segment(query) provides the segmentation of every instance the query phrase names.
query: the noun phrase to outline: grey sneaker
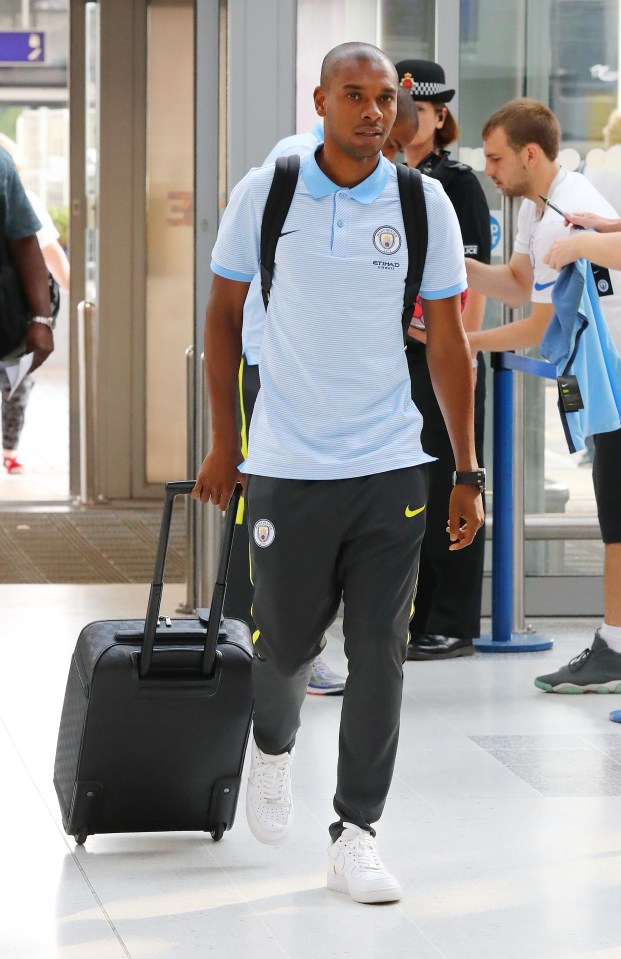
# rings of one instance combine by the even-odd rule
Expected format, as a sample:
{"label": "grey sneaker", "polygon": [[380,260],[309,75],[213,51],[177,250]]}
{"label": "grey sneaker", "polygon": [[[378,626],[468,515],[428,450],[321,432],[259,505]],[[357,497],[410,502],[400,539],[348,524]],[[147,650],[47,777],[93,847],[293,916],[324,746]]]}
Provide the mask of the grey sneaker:
{"label": "grey sneaker", "polygon": [[342,695],[345,687],[345,678],[334,673],[320,657],[316,657],[313,662],[311,673],[307,688],[307,694],[316,695]]}
{"label": "grey sneaker", "polygon": [[547,692],[574,694],[590,692],[603,693],[621,693],[621,654],[611,649],[596,630],[593,646],[585,650],[556,672],[536,678],[534,682],[537,687]]}

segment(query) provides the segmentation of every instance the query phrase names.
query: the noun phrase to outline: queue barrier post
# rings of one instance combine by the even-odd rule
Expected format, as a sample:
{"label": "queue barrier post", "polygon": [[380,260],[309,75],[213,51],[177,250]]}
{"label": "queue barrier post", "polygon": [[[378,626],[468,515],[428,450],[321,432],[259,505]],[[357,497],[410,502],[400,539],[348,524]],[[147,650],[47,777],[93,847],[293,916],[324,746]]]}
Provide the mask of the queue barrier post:
{"label": "queue barrier post", "polygon": [[482,652],[522,652],[552,649],[553,642],[551,638],[526,631],[515,631],[512,627],[514,585],[514,523],[524,523],[524,502],[515,502],[513,492],[514,458],[513,439],[514,417],[514,371],[556,379],[555,369],[547,362],[506,352],[492,354],[494,408],[493,423],[493,493],[492,566],[492,633],[474,640],[475,650]]}

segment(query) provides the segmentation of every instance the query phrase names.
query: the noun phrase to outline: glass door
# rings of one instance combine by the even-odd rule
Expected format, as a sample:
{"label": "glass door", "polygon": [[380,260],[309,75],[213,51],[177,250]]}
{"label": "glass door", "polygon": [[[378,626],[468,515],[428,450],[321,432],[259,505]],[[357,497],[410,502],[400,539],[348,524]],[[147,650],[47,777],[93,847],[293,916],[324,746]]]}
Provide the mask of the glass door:
{"label": "glass door", "polygon": [[[493,262],[502,262],[501,203],[492,183],[485,175],[480,130],[487,116],[515,96],[530,96],[547,104],[558,117],[562,128],[560,163],[569,170],[582,170],[613,203],[621,204],[620,182],[621,150],[612,145],[615,117],[610,114],[619,105],[619,31],[620,3],[614,0],[461,0],[460,95],[461,159],[477,169],[493,215]],[[524,407],[525,431],[525,475],[527,608],[536,612],[588,614],[601,612],[601,574],[603,558],[592,485],[590,451],[569,455],[556,407],[556,383],[527,376]],[[529,542],[529,515],[549,530],[549,539]],[[500,320],[500,304],[488,301],[485,325],[496,325]]]}
{"label": "glass door", "polygon": [[23,0],[19,3],[0,3],[0,30],[3,40],[0,52],[0,124],[1,146],[12,156],[23,184],[42,226],[38,236],[44,259],[62,285],[60,310],[54,335],[54,352],[11,398],[7,392],[2,401],[4,426],[3,446],[10,454],[6,466],[0,467],[0,500],[21,510],[30,508],[31,504],[57,501],[65,504],[69,497],[69,336],[68,273],[65,253],[68,249],[68,192],[69,117],[68,94],[69,0],[58,0],[53,4],[42,4],[32,0]]}
{"label": "glass door", "polygon": [[186,477],[188,423],[185,350],[194,342],[194,9],[192,0],[150,0],[148,7],[147,44],[146,159],[146,310],[145,325],[146,359],[144,391],[146,432],[145,479],[147,484]]}
{"label": "glass door", "polygon": [[72,90],[77,108],[72,119],[72,228],[75,237],[76,275],[74,308],[86,335],[79,337],[76,320],[75,341],[81,358],[71,369],[78,399],[74,406],[74,422],[79,419],[77,485],[83,501],[94,502],[160,497],[162,480],[183,478],[186,473],[187,399],[185,350],[194,340],[193,182],[194,178],[194,3],[190,0],[136,0],[129,10],[124,0],[72,5]]}
{"label": "glass door", "polygon": [[414,4],[409,0],[297,0],[297,34],[298,38],[296,66],[297,86],[297,133],[310,129],[317,121],[312,99],[312,91],[318,83],[321,63],[328,50],[340,43],[355,41],[367,42],[379,46],[395,62],[407,57],[433,58],[435,19],[435,0],[422,0]]}

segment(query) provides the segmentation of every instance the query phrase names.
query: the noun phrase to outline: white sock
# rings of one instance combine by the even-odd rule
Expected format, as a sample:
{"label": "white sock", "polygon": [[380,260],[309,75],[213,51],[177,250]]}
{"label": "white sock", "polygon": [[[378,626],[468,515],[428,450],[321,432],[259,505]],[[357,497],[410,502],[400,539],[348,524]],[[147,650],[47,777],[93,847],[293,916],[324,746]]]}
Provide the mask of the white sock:
{"label": "white sock", "polygon": [[604,622],[603,623],[599,630],[600,637],[605,640],[606,644],[614,651],[621,654],[621,626],[611,626]]}

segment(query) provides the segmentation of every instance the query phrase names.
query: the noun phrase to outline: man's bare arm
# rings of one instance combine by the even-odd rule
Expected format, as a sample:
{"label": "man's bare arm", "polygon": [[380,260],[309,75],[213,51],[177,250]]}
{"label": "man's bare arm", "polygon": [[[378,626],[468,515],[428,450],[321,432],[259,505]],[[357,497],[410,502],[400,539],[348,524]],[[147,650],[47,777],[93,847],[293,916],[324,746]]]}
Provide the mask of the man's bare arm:
{"label": "man's bare arm", "polygon": [[491,329],[467,334],[472,349],[480,350],[499,351],[538,347],[554,314],[554,307],[550,304],[534,303],[529,316],[511,323]]}
{"label": "man's bare arm", "polygon": [[15,239],[8,239],[7,244],[12,262],[21,281],[24,293],[29,310],[33,315],[49,316],[51,309],[47,268],[44,261],[36,235],[32,235],[23,238]]}
{"label": "man's bare arm", "polygon": [[[427,339],[426,356],[432,383],[450,438],[457,470],[470,471],[478,469],[474,441],[474,397],[470,351],[461,320],[459,295],[446,299],[422,301],[426,321]],[[449,505],[449,532],[452,551],[469,545],[484,519],[481,495],[475,486],[458,485],[453,488]],[[464,524],[460,526],[460,518],[464,519]]]}
{"label": "man's bare arm", "polygon": [[210,401],[213,444],[202,463],[192,495],[204,502],[210,501],[224,510],[228,504],[236,482],[241,479],[238,467],[242,459],[236,413],[237,384],[242,348],[242,336],[243,307],[250,284],[214,275],[206,313],[205,338],[205,365]]}
{"label": "man's bare arm", "polygon": [[[23,238],[7,240],[7,245],[12,262],[21,282],[28,309],[33,316],[50,317],[51,308],[47,269],[35,234]],[[31,372],[39,367],[54,350],[53,332],[49,327],[39,323],[32,323],[28,328],[26,336],[26,351],[33,354]]]}
{"label": "man's bare arm", "polygon": [[571,262],[583,257],[604,267],[612,269],[621,270],[621,232],[607,232],[603,233],[588,231],[576,231],[565,237],[556,240],[552,245],[545,256],[544,261],[557,270]]}
{"label": "man's bare arm", "polygon": [[485,295],[473,289],[468,291],[468,295],[465,307],[462,314],[462,321],[464,329],[468,332],[480,330],[482,325],[485,311],[486,299]]}
{"label": "man's bare arm", "polygon": [[600,233],[608,233],[621,231],[621,219],[617,218],[609,218],[588,212],[579,212],[577,213],[569,213],[565,221],[565,225],[573,225],[581,227],[587,230],[593,229]]}
{"label": "man's bare arm", "polygon": [[533,275],[530,259],[526,254],[514,253],[507,265],[491,265],[466,257],[465,261],[467,269],[469,287],[487,296],[498,300],[513,308],[517,308],[528,302],[531,294]]}

